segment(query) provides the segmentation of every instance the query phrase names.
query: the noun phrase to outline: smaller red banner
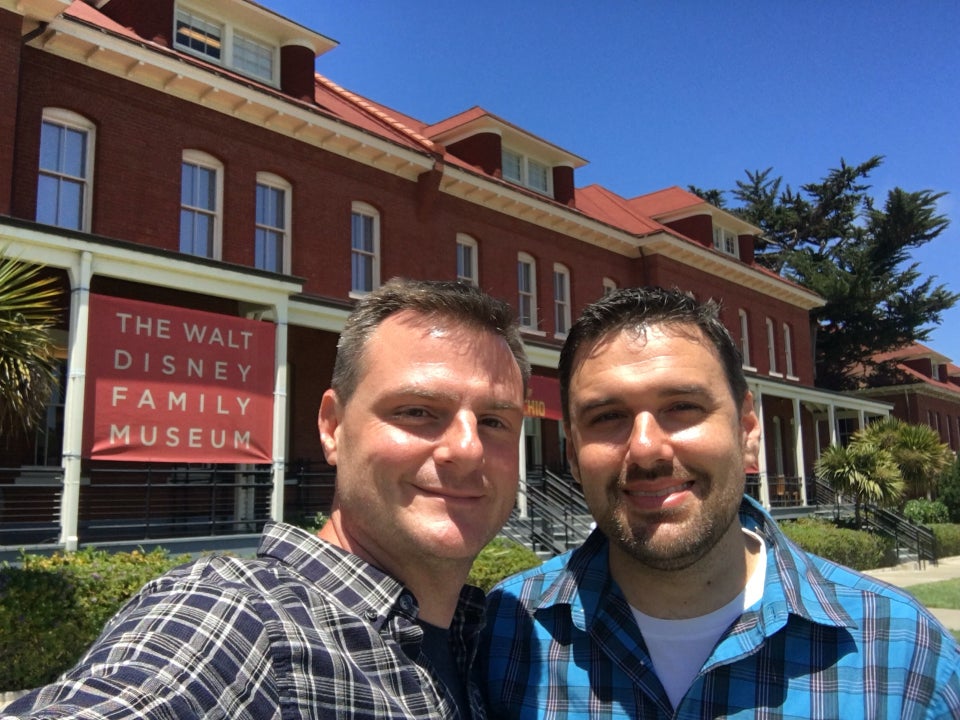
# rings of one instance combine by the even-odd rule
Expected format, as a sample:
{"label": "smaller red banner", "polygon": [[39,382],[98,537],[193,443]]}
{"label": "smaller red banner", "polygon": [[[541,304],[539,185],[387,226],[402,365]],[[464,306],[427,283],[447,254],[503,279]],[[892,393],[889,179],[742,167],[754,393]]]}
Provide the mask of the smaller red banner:
{"label": "smaller red banner", "polygon": [[539,376],[531,376],[528,385],[524,414],[529,417],[536,417],[560,421],[562,418],[559,381],[554,378]]}

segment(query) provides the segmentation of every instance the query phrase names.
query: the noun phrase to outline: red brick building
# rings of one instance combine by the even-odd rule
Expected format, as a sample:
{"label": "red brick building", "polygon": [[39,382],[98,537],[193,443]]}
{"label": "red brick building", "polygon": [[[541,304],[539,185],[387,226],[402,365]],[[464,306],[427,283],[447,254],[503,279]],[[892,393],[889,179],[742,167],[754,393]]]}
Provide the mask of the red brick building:
{"label": "red brick building", "polygon": [[[392,276],[464,279],[516,304],[536,375],[525,432],[525,465],[563,473],[563,436],[556,412],[556,363],[565,332],[582,307],[611,288],[645,284],[674,286],[723,301],[724,320],[740,343],[765,430],[756,493],[770,507],[806,504],[805,483],[820,448],[869,416],[887,414],[885,403],[822,392],[814,387],[809,311],[823,300],[753,262],[754,227],[676,187],[625,199],[598,185],[576,187],[576,171],[586,160],[478,107],[435,123],[424,122],[354,94],[315,72],[316,57],[335,49],[335,41],[246,0],[0,0],[0,246],[4,253],[45,265],[60,276],[65,292],[65,321],[57,337],[63,360],[63,389],[38,436],[7,442],[0,452],[1,525],[28,517],[56,524],[56,541],[71,547],[83,542],[101,518],[140,516],[147,511],[118,509],[132,493],[165,497],[164,517],[197,503],[190,481],[210,481],[222,467],[156,459],[146,465],[92,460],[83,439],[90,428],[88,361],[102,347],[89,347],[92,296],[107,296],[269,323],[275,343],[273,366],[271,451],[266,461],[226,464],[234,483],[218,513],[232,532],[303,509],[306,469],[323,465],[314,423],[320,396],[329,382],[338,332],[353,300]],[[142,532],[117,522],[113,535]],[[40,499],[26,503],[24,487]]]}
{"label": "red brick building", "polygon": [[904,348],[875,356],[875,362],[892,364],[891,371],[873,382],[876,386],[859,391],[861,395],[890,404],[892,408],[890,414],[906,422],[917,425],[925,424],[937,431],[943,443],[947,444],[954,453],[960,452],[960,369],[947,357],[918,343]]}

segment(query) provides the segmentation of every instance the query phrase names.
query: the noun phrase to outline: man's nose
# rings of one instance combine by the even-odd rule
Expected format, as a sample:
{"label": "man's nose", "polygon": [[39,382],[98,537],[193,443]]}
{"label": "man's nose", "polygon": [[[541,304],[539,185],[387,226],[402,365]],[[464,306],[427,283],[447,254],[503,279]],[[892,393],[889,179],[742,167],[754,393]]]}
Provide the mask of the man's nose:
{"label": "man's nose", "polygon": [[673,456],[673,451],[668,432],[664,431],[654,414],[647,412],[639,412],[635,418],[629,441],[628,454],[633,462],[641,467],[650,467],[663,462],[672,462]]}
{"label": "man's nose", "polygon": [[440,439],[436,452],[438,462],[449,463],[471,466],[479,463],[483,457],[483,447],[478,434],[477,420],[473,413],[464,411],[455,415]]}

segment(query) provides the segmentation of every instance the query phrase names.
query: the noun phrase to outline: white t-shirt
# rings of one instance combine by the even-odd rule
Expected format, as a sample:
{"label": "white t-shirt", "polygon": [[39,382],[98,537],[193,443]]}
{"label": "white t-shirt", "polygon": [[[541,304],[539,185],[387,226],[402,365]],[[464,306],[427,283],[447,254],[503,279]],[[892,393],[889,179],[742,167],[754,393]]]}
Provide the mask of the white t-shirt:
{"label": "white t-shirt", "polygon": [[655,670],[674,708],[678,705],[722,635],[744,611],[758,602],[762,597],[765,579],[766,559],[766,548],[762,539],[754,533],[744,529],[745,533],[759,544],[760,550],[755,568],[742,592],[724,606],[704,616],[686,619],[660,619],[642,613],[635,608],[631,608],[651,656]]}

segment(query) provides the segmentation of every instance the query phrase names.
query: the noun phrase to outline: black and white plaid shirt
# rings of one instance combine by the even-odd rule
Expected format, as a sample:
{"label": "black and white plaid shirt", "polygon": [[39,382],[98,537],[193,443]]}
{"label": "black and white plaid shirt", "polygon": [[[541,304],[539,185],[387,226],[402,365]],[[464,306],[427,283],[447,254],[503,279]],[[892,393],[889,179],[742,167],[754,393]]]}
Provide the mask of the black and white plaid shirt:
{"label": "black and white plaid shirt", "polygon": [[[0,715],[8,717],[55,718],[459,718],[454,701],[421,653],[422,632],[416,621],[418,607],[415,598],[399,582],[359,558],[292,526],[272,524],[266,526],[256,560],[210,556],[172,571],[149,584],[116,615],[80,663],[52,685],[36,690],[7,707]],[[478,589],[465,587],[451,629],[453,652],[463,677],[470,677],[467,689],[474,720],[485,717],[471,670],[483,616],[483,595]]]}

